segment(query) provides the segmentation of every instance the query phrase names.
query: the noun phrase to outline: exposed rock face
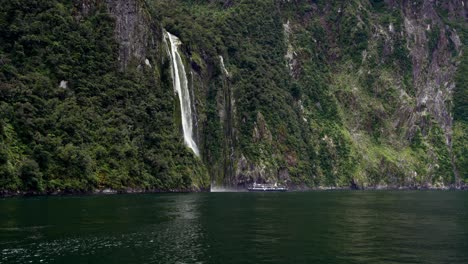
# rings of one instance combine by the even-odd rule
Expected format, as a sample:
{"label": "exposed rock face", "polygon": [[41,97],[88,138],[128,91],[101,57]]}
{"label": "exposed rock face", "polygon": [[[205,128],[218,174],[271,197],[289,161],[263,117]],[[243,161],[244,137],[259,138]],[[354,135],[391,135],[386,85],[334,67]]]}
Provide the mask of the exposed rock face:
{"label": "exposed rock face", "polygon": [[[155,46],[156,42],[160,41],[160,33],[153,27],[141,1],[135,0],[106,0],[107,7],[109,12],[115,19],[115,33],[116,39],[119,44],[119,60],[121,63],[121,68],[123,69],[127,68],[130,62],[135,59],[138,64],[143,64],[147,59],[151,46]],[[149,60],[147,64],[151,63]]]}
{"label": "exposed rock face", "polygon": [[466,0],[432,0],[434,1],[429,1],[441,6],[440,7],[444,10],[447,10],[450,18],[452,19],[458,17],[466,20],[468,17],[468,1]]}
{"label": "exposed rock face", "polygon": [[119,51],[118,58],[121,70],[125,70],[132,61],[137,65],[145,65],[150,66],[155,63],[149,59],[152,51],[156,48],[161,41],[162,36],[161,29],[153,22],[143,1],[137,0],[83,0],[75,2],[75,7],[79,12],[77,15],[78,19],[82,16],[86,16],[94,9],[98,6],[104,4],[108,12],[115,20],[115,38],[119,46]]}
{"label": "exposed rock face", "polygon": [[[399,88],[400,100],[395,103],[396,113],[381,107],[371,107],[378,120],[392,119],[393,127],[379,128],[382,133],[397,138],[396,131],[401,128],[408,128],[406,138],[397,143],[402,146],[407,146],[420,127],[424,133],[435,125],[428,121],[428,116],[432,117],[443,130],[447,147],[451,150],[451,143],[453,120],[450,107],[455,86],[454,77],[457,67],[455,58],[461,55],[462,45],[458,33],[444,22],[437,10],[437,5],[448,11],[449,16],[467,18],[466,1],[411,1],[385,0],[386,5],[401,13],[403,19],[401,25],[392,22],[387,25],[373,25],[367,28],[360,13],[364,8],[361,4],[352,28],[366,29],[373,40],[383,40],[383,44],[379,65],[392,63],[388,58],[395,53],[397,39],[403,39],[411,61],[413,91],[405,91],[401,86],[398,74],[392,75],[387,83],[372,89],[391,90],[390,86]],[[243,186],[254,182],[277,181],[289,182],[294,175],[294,170],[287,170],[298,166],[299,151],[288,149],[272,151],[280,137],[272,124],[268,124],[260,111],[253,120],[253,130],[249,129],[252,145],[259,148],[257,159],[252,159],[239,149],[237,129],[244,124],[235,122],[236,111],[234,94],[235,70],[229,73],[224,66],[224,59],[220,56],[220,61],[223,79],[216,89],[217,110],[222,140],[222,153],[212,154],[221,156],[210,160],[203,157],[207,167],[219,166],[224,168],[213,173],[223,174],[226,183],[236,186]],[[109,13],[116,19],[115,36],[119,46],[119,60],[123,71],[133,63],[157,67],[157,62],[152,61],[151,50],[157,46],[161,38],[161,31],[151,21],[142,2],[135,0],[105,0]],[[304,52],[304,48],[294,42],[295,26],[318,15],[324,31],[323,39],[307,39],[326,52],[331,65],[342,59],[344,50],[338,43],[340,36],[329,23],[319,11],[316,4],[311,3],[311,9],[297,21],[283,20],[284,36],[286,47],[284,60],[292,80],[298,80],[302,77],[307,60],[313,60],[317,54]],[[213,62],[203,51],[193,50],[201,55],[199,59],[190,61],[195,74],[191,81],[194,105],[200,104],[198,119],[199,123],[206,123],[206,110],[204,105],[213,76]],[[391,183],[412,185],[416,182],[417,174],[404,158],[389,162],[382,158],[377,170]],[[366,134],[377,121],[371,119],[368,123],[365,116],[356,116],[356,123],[342,129],[350,129],[350,137],[357,138],[361,132]],[[312,133],[320,133],[318,127],[310,116],[306,117],[307,112],[323,112],[320,102],[314,103],[315,109],[304,109],[301,100],[298,100],[305,130],[314,125],[316,130]],[[321,148],[332,154],[329,159],[338,160],[340,154],[335,153],[340,144],[326,135],[307,140],[321,140]],[[362,62],[355,65],[362,68],[355,71],[362,75],[375,69],[366,68],[365,63],[377,54],[372,52],[371,47],[366,47],[362,52]],[[347,11],[341,8],[332,11],[328,5],[322,11],[335,13],[338,18]],[[356,109],[359,109],[359,88],[353,88],[350,94],[356,93],[356,98],[348,98],[356,101]],[[90,7],[89,1],[82,1],[82,13],[86,14]],[[333,178],[338,178],[339,174],[334,163],[330,161]],[[314,159],[321,159],[318,149],[314,149]],[[406,171],[406,175],[396,175],[394,171]],[[282,154],[284,163],[275,163]],[[353,178],[350,186],[357,186],[358,182]],[[201,130],[199,138],[204,138],[205,131]],[[214,166],[213,161],[225,164]],[[429,177],[420,181],[431,182]],[[187,58],[191,55],[187,46]],[[226,1],[226,6],[231,5],[231,1]],[[203,145],[208,146],[212,142],[207,142]],[[373,104],[380,105],[375,100]]]}
{"label": "exposed rock face", "polygon": [[[395,102],[397,111],[392,112],[381,107],[376,115],[383,120],[388,119],[392,120],[393,126],[381,129],[382,135],[386,133],[402,146],[409,145],[419,128],[423,131],[424,136],[435,126],[440,127],[444,134],[446,146],[451,154],[453,121],[451,110],[452,97],[455,86],[454,77],[457,70],[457,57],[461,56],[462,46],[458,32],[447,24],[441,16],[439,9],[448,11],[448,16],[466,19],[467,15],[466,1],[397,1],[387,0],[386,5],[401,14],[402,23],[398,25],[391,22],[385,27],[379,24],[371,25],[372,37],[376,42],[382,40],[383,44],[382,54],[377,54],[381,59],[380,64],[389,64],[394,63],[390,57],[396,52],[397,42],[402,40],[409,55],[412,72],[412,91],[405,91],[402,87],[401,82],[402,76],[394,75],[386,85],[399,88],[400,99]],[[418,175],[408,161],[400,156],[392,166],[382,161],[379,170],[386,179],[388,184],[400,184],[411,185],[418,181],[424,184],[441,184],[442,180],[432,178],[439,165],[434,150],[431,146],[427,152],[427,156],[432,162],[427,168],[427,177]],[[289,181],[289,173],[287,168],[280,168],[275,164],[265,163],[260,161],[252,162],[242,155],[237,161],[236,174],[236,182],[241,185],[254,181],[267,181],[272,173],[278,180]],[[295,26],[308,20],[313,16],[322,16],[317,10],[317,6],[312,3],[310,13],[306,13],[299,21],[282,20],[287,22],[283,24],[286,50],[285,57],[286,65],[293,79],[299,79],[306,56],[301,56],[301,47],[297,48],[297,55],[293,45],[295,36]],[[264,141],[271,145],[277,135],[271,135],[262,115],[258,113],[252,132],[252,140],[255,144],[262,145]],[[337,47],[336,32],[329,32],[328,36],[320,40],[325,42],[329,49],[329,60],[339,60],[342,55]],[[367,49],[362,52],[362,65],[374,55]],[[406,139],[397,139],[398,129],[406,130]],[[361,14],[357,14],[357,27],[363,27],[364,23],[360,17],[365,11]],[[322,17],[322,24],[325,29],[332,28]],[[340,8],[336,12],[340,15],[347,11]],[[394,174],[397,170],[404,171],[404,175]],[[387,87],[379,87],[375,89],[391,89]],[[353,178],[351,186],[357,184]],[[456,172],[454,167],[455,178],[459,178]],[[313,37],[310,41],[318,42]],[[329,149],[336,149],[332,144]],[[365,117],[355,117],[359,120]],[[373,71],[364,67],[362,69]],[[359,9],[364,10],[362,5]],[[436,120],[434,124],[431,119]]]}
{"label": "exposed rock face", "polygon": [[[436,1],[425,1],[419,5],[415,5],[413,1],[404,1],[401,7],[404,15],[404,26],[407,39],[407,43],[413,63],[413,82],[416,94],[416,105],[411,114],[409,121],[409,127],[414,127],[415,123],[424,124],[424,118],[428,114],[435,118],[445,133],[446,143],[450,150],[451,146],[453,119],[450,109],[450,105],[452,100],[453,91],[455,87],[454,76],[457,69],[453,54],[457,56],[461,55],[461,46],[460,39],[456,31],[444,23],[435,10]],[[452,14],[461,14],[466,17],[466,10],[462,7],[463,1],[446,1],[445,4]]]}
{"label": "exposed rock face", "polygon": [[268,128],[264,117],[261,113],[262,112],[258,112],[257,115],[257,120],[254,125],[254,128],[252,137],[254,141],[254,142],[258,142],[264,140],[268,142],[269,143],[271,143],[272,139],[272,137],[271,133]]}
{"label": "exposed rock face", "polygon": [[297,55],[290,41],[290,34],[292,34],[292,30],[291,27],[290,22],[288,19],[287,23],[283,24],[285,39],[285,40],[287,47],[287,52],[285,56],[287,66],[289,70],[292,77],[297,78],[299,73],[298,72],[299,67],[298,62],[297,58],[296,60],[296,55]]}
{"label": "exposed rock face", "polygon": [[[422,8],[415,9],[408,3],[403,8],[405,15],[405,28],[408,39],[408,46],[413,62],[413,71],[414,83],[417,94],[417,109],[421,111],[428,110],[438,121],[447,134],[447,141],[448,143],[452,120],[447,105],[454,87],[453,81],[453,77],[456,70],[456,65],[451,59],[451,52],[448,46],[451,39],[459,39],[457,33],[444,25],[439,18],[430,2],[425,1]],[[426,43],[432,41],[435,45],[432,50]],[[433,31],[437,31],[432,36],[434,39],[429,39]],[[460,51],[455,44],[457,54]],[[429,20],[431,24],[424,23]]]}
{"label": "exposed rock face", "polygon": [[[271,166],[267,166],[262,163],[258,164],[252,163],[254,162],[249,161],[242,155],[240,159],[238,160],[237,165],[235,177],[235,182],[231,183],[234,186],[241,187],[246,186],[254,182],[260,183],[267,182],[273,182],[277,181],[277,172],[272,170]],[[289,177],[288,171],[281,171],[281,175],[284,180],[287,180]]]}
{"label": "exposed rock face", "polygon": [[[259,161],[255,162],[248,160],[242,153],[241,156],[237,161],[237,165],[235,169],[235,173],[234,180],[228,184],[239,187],[246,186],[255,182],[259,183],[268,182],[277,182],[278,178],[282,182],[286,182],[290,180],[288,168],[277,169],[275,165],[264,161]],[[252,142],[255,144],[262,144],[271,145],[273,138],[264,117],[261,112],[257,112],[256,120],[253,127],[252,136]]]}
{"label": "exposed rock face", "polygon": [[76,3],[75,2],[75,6],[79,12],[82,16],[87,16],[91,10],[95,7],[95,4],[93,0],[83,0]]}

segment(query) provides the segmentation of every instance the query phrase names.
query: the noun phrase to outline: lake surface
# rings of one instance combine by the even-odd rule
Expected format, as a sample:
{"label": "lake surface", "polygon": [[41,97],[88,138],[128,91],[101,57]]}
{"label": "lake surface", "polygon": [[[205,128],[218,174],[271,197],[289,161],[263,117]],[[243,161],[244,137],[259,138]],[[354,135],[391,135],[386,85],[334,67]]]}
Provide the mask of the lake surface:
{"label": "lake surface", "polygon": [[0,263],[270,263],[468,263],[468,192],[424,191],[341,191],[337,192],[236,193],[151,194],[74,197],[45,197],[0,199]]}

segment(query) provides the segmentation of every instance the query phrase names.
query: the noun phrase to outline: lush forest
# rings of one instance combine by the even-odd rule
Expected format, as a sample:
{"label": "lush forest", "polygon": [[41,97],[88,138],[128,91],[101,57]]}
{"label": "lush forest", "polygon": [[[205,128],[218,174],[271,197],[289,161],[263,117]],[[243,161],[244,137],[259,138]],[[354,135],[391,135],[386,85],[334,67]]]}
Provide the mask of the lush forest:
{"label": "lush forest", "polygon": [[[124,69],[118,52],[122,45],[116,37],[116,21],[120,18],[114,7],[122,1],[0,0],[0,191],[67,192],[102,190],[107,188],[121,190],[188,191],[208,189],[210,184],[240,186],[256,182],[277,182],[303,188],[324,186],[341,187],[445,187],[461,185],[468,180],[468,104],[466,47],[466,16],[458,14],[459,8],[448,3],[386,3],[381,0],[328,1],[222,0],[129,0],[143,11],[131,15],[141,17],[138,27],[147,27],[154,33],[145,58],[134,57]],[[200,159],[185,146],[181,135],[180,110],[172,86],[170,62],[161,35],[163,29],[177,36],[183,43],[182,49],[193,95]],[[82,4],[90,5],[89,12],[83,12]],[[227,75],[221,66],[220,55],[224,60]],[[431,19],[421,20],[423,14]]]}
{"label": "lush forest", "polygon": [[[98,188],[122,189],[126,188],[149,189],[188,189],[207,186],[206,173],[201,165],[183,145],[172,117],[174,110],[172,93],[165,92],[170,86],[168,72],[155,73],[152,69],[132,67],[120,73],[117,58],[117,44],[114,38],[114,20],[107,12],[105,6],[100,5],[87,17],[78,17],[76,8],[68,1],[22,1],[1,1],[0,14],[0,189],[7,190],[61,191],[88,191]],[[159,75],[165,82],[155,78]]]}

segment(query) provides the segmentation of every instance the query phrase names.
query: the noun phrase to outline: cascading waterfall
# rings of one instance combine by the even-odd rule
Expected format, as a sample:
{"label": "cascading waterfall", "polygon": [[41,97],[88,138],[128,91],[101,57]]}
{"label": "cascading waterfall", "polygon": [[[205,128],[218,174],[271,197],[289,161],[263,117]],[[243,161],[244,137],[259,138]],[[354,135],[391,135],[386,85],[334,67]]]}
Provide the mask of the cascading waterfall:
{"label": "cascading waterfall", "polygon": [[193,120],[191,102],[190,93],[188,88],[188,84],[187,77],[184,65],[178,49],[182,42],[175,36],[166,31],[165,32],[165,38],[169,39],[170,49],[168,46],[168,52],[171,58],[172,74],[173,84],[175,92],[178,94],[180,104],[182,124],[184,137],[184,141],[187,146],[192,149],[196,156],[199,156],[199,151],[196,143],[193,137]]}
{"label": "cascading waterfall", "polygon": [[225,59],[221,56],[219,56],[221,67],[224,72],[224,73],[226,77],[230,77],[230,74],[225,67],[224,60]]}
{"label": "cascading waterfall", "polygon": [[235,160],[234,156],[233,121],[233,99],[232,92],[230,82],[231,75],[226,68],[224,62],[224,58],[221,56],[219,56],[220,62],[220,67],[224,74],[223,83],[223,98],[224,114],[223,118],[224,138],[224,143],[223,158],[224,162],[223,166],[224,172],[224,182],[225,186],[229,186],[235,182],[234,177],[234,164]]}

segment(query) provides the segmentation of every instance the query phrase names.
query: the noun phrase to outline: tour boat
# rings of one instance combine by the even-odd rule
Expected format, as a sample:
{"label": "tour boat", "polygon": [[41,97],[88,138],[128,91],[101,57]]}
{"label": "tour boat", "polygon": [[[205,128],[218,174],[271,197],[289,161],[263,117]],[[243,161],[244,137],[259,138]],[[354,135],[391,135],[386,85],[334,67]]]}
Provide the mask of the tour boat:
{"label": "tour boat", "polygon": [[282,186],[278,186],[277,183],[273,184],[259,184],[255,183],[252,185],[253,186],[248,188],[248,191],[257,192],[284,192],[288,190],[287,187]]}

